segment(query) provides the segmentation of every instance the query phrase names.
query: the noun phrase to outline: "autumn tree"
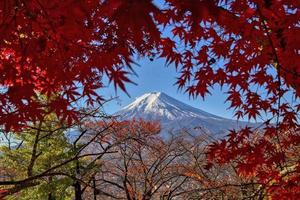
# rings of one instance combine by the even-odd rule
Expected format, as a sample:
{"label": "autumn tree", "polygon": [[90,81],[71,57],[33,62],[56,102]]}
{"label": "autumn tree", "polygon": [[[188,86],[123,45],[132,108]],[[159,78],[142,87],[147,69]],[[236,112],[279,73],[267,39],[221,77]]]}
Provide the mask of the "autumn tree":
{"label": "autumn tree", "polygon": [[[232,132],[227,142],[224,140],[221,142],[211,144],[210,151],[208,156],[210,160],[214,160],[216,165],[208,164],[211,166],[221,166],[230,164],[235,168],[238,175],[249,183],[255,186],[251,196],[258,199],[263,198],[276,198],[291,199],[298,198],[299,194],[299,172],[297,167],[299,163],[300,158],[298,154],[299,150],[299,146],[295,140],[292,145],[286,145],[292,136],[292,138],[298,137],[299,134],[292,131],[281,132],[278,137],[270,137],[269,132],[263,134],[260,132],[252,133],[248,136],[242,139],[242,136],[234,137]],[[240,134],[250,134],[250,130],[242,130]],[[279,146],[278,140],[283,141],[283,145]]]}
{"label": "autumn tree", "polygon": [[134,120],[120,122],[112,127],[118,136],[126,139],[119,143],[114,149],[117,153],[105,156],[103,166],[96,175],[96,188],[99,192],[97,196],[102,198],[113,199],[143,200],[158,199],[171,199],[176,196],[179,191],[181,191],[189,178],[178,171],[180,163],[180,159],[185,152],[176,145],[176,139],[171,139],[165,142],[159,135],[160,128],[158,122],[148,122],[141,120]]}
{"label": "autumn tree", "polygon": [[133,199],[137,200],[156,199],[168,200],[175,199],[258,199],[263,197],[263,190],[259,182],[251,177],[247,178],[241,178],[237,172],[236,163],[232,162],[225,165],[218,165],[215,163],[213,167],[207,166],[207,150],[213,139],[211,136],[200,133],[196,136],[188,132],[184,131],[175,134],[167,133],[169,137],[162,139],[157,133],[157,127],[153,129],[156,123],[140,120],[117,122],[109,130],[116,133],[119,143],[112,149],[115,153],[105,155],[102,160],[103,164],[97,171],[95,175],[95,185],[84,193],[86,199],[102,198],[109,199]]}
{"label": "autumn tree", "polygon": [[177,191],[178,196],[182,199],[255,199],[261,199],[260,186],[252,177],[246,178],[240,177],[237,172],[236,163],[232,161],[222,165],[215,164],[212,166],[208,165],[207,160],[207,152],[210,147],[209,144],[217,140],[210,135],[202,131],[201,130],[197,135],[191,134],[188,132],[181,133],[180,138],[176,143],[177,148],[184,152],[180,160],[180,171],[183,176],[187,177],[187,187],[180,191]]}

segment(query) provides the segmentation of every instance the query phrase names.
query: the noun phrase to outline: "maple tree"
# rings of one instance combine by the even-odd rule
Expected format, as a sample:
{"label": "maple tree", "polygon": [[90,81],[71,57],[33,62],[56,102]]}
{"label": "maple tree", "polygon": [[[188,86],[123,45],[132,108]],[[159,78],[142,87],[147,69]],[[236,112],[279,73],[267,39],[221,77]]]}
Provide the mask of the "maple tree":
{"label": "maple tree", "polygon": [[[121,198],[119,190],[121,185],[124,185],[123,189],[127,194],[130,189],[129,182],[124,182],[119,178],[125,175],[123,174],[121,165],[123,165],[122,159],[122,155],[123,150],[131,147],[134,148],[143,148],[145,147],[143,142],[147,139],[151,139],[153,141],[157,138],[160,130],[160,126],[158,122],[145,121],[141,119],[137,120],[134,120],[128,121],[121,121],[119,122],[114,120],[110,121],[98,121],[91,123],[89,122],[87,126],[92,130],[90,137],[95,138],[88,151],[93,154],[97,146],[104,146],[109,145],[113,147],[110,150],[110,154],[103,155],[100,161],[100,164],[94,171],[93,179],[94,183],[93,187],[90,187],[85,190],[82,197],[85,199],[93,199],[97,196],[108,198],[118,199]],[[94,136],[93,132],[97,132],[100,130],[105,130],[102,134],[96,137]],[[123,196],[124,198],[131,199],[130,194]]]}
{"label": "maple tree", "polygon": [[[299,150],[299,146],[297,143],[297,139],[291,143],[291,138],[300,137],[294,132],[281,132],[279,137],[271,136],[275,130],[269,130],[272,128],[268,127],[265,129],[269,132],[264,133],[260,132],[252,133],[248,128],[244,129],[239,133],[231,132],[228,140],[214,143],[210,145],[209,159],[214,161],[219,165],[230,164],[235,167],[236,171],[240,177],[249,182],[250,181],[257,186],[253,193],[262,198],[262,197],[274,199],[297,199],[299,195],[299,160],[300,158],[298,154]],[[210,162],[210,167],[213,166]],[[278,140],[282,141],[280,144]]]}
{"label": "maple tree", "polygon": [[186,186],[183,191],[176,191],[175,193],[180,194],[182,199],[263,199],[262,191],[255,179],[251,178],[247,179],[245,178],[241,178],[237,172],[235,162],[231,161],[223,165],[216,165],[209,167],[207,165],[207,150],[211,147],[206,144],[210,144],[214,138],[201,131],[201,132],[195,135],[185,132],[180,135],[176,144],[179,149],[184,153],[180,159],[179,165],[176,166],[183,175],[188,178]]}
{"label": "maple tree", "polygon": [[149,199],[172,199],[181,188],[187,183],[187,178],[183,175],[179,175],[178,170],[179,160],[184,153],[177,147],[174,139],[168,142],[163,141],[159,134],[159,127],[157,122],[146,122],[142,120],[134,120],[118,123],[117,126],[111,126],[117,129],[117,135],[128,138],[115,147],[116,152],[118,153],[109,155],[105,157],[102,169],[96,174],[96,185],[98,190],[106,192],[104,193],[100,193],[99,197],[110,199],[146,200]]}
{"label": "maple tree", "polygon": [[[145,200],[150,199],[165,199],[167,200],[176,199],[241,199],[254,198],[262,194],[261,186],[253,179],[241,179],[236,172],[234,161],[225,166],[219,166],[215,165],[212,169],[207,169],[206,162],[206,157],[207,143],[211,143],[211,138],[204,134],[198,134],[195,136],[186,131],[174,134],[172,133],[164,133],[164,140],[159,133],[159,127],[157,122],[146,122],[143,120],[115,122],[107,131],[112,132],[114,136],[119,142],[113,149],[115,153],[105,155],[102,160],[102,165],[96,170],[94,190],[86,191],[84,197],[86,199],[92,199],[96,196],[100,198],[111,199]],[[98,126],[108,126],[104,123],[98,123]]]}
{"label": "maple tree", "polygon": [[[17,130],[41,118],[45,112],[54,112],[63,121],[71,122],[78,119],[78,109],[73,104],[80,99],[85,99],[88,105],[102,100],[99,90],[104,84],[103,77],[107,76],[114,85],[126,91],[125,84],[132,81],[127,77],[133,70],[133,56],[148,57],[152,59],[159,57],[165,58],[167,64],[174,64],[180,73],[177,82],[178,87],[183,89],[192,97],[208,95],[214,86],[222,86],[228,96],[227,100],[238,118],[247,117],[254,120],[260,118],[266,122],[261,133],[262,137],[256,141],[255,145],[249,142],[255,134],[254,130],[246,128],[238,132],[232,130],[228,139],[215,143],[211,147],[211,152],[221,164],[237,158],[243,159],[238,165],[241,176],[256,176],[260,178],[270,194],[276,196],[285,195],[290,198],[299,193],[299,158],[291,166],[287,161],[290,150],[299,146],[300,142],[299,131],[300,89],[299,42],[299,0],[166,0],[164,5],[157,6],[150,0],[109,0],[99,1],[93,0],[67,1],[23,0],[2,0],[0,4],[0,78],[0,124],[7,130]],[[55,97],[45,104],[37,100],[39,94]],[[269,180],[262,177],[280,177],[271,180],[273,186],[269,187]],[[172,31],[166,35],[163,31],[165,27]],[[282,177],[283,171],[289,171],[287,176]],[[280,189],[283,183],[286,188],[285,192]],[[255,172],[260,167],[262,172]],[[267,117],[262,116],[267,112]]]}

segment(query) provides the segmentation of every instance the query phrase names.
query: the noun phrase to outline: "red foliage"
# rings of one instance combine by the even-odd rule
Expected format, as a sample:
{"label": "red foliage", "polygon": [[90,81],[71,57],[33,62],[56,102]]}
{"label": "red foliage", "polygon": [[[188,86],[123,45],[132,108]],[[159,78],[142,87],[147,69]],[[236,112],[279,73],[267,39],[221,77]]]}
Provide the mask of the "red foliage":
{"label": "red foliage", "polygon": [[[75,120],[76,111],[71,107],[71,103],[80,98],[86,97],[88,103],[103,100],[96,91],[103,86],[102,78],[105,75],[119,87],[125,91],[124,83],[131,81],[126,77],[131,69],[132,62],[131,57],[135,51],[142,55],[149,54],[149,50],[159,42],[160,34],[152,20],[151,14],[161,12],[149,1],[123,1],[113,0],[104,2],[89,0],[76,1],[72,0],[61,1],[57,0],[52,1],[38,0],[21,1],[5,0],[0,2],[0,23],[1,27],[0,54],[0,72],[1,76],[0,83],[1,87],[0,100],[0,124],[5,125],[6,129],[18,128],[30,121],[34,121],[41,117],[47,107],[47,112],[55,111],[62,119]],[[37,96],[41,95],[58,96],[46,105],[37,101]]]}
{"label": "red foliage", "polygon": [[144,136],[157,135],[160,131],[160,123],[156,121],[146,121],[142,119],[133,119],[131,120],[120,121],[102,122],[102,121],[95,123],[90,124],[87,126],[90,126],[103,129],[103,128],[108,130],[108,132],[113,132],[112,136],[117,136],[118,138],[129,137],[127,136],[133,137],[137,136],[134,134],[141,134],[140,138],[143,134]]}
{"label": "red foliage", "polygon": [[134,139],[138,140],[142,138],[155,138],[159,137],[159,133],[161,129],[160,124],[159,122],[155,121],[146,121],[142,119],[131,119],[133,120],[117,121],[114,120],[110,121],[102,121],[85,124],[87,126],[98,131],[103,131],[105,132],[104,136],[99,137],[96,139],[101,142],[105,142],[117,140],[115,141],[119,142],[128,139]]}
{"label": "red foliage", "polygon": [[[228,102],[238,118],[245,117],[256,119],[266,113],[273,115],[271,120],[275,125],[266,125],[258,140],[253,140],[253,130],[245,129],[237,133],[233,132],[228,139],[212,145],[211,152],[220,163],[225,163],[238,158],[243,158],[238,168],[241,175],[255,175],[265,183],[263,177],[274,177],[280,186],[269,187],[268,191],[276,197],[281,196],[299,194],[299,157],[296,166],[298,175],[282,179],[280,175],[291,149],[299,146],[300,75],[299,56],[299,11],[300,3],[296,0],[273,1],[269,0],[184,0],[167,0],[164,9],[156,7],[151,0],[110,0],[98,1],[94,0],[64,1],[26,0],[1,0],[0,5],[0,83],[1,87],[0,98],[0,123],[8,130],[21,127],[29,121],[34,121],[40,118],[44,112],[56,112],[62,119],[71,122],[77,118],[76,109],[71,106],[74,101],[84,97],[91,104],[102,99],[96,90],[103,86],[103,76],[107,76],[118,87],[125,91],[125,84],[132,81],[126,76],[132,71],[133,55],[153,57],[159,56],[165,58],[168,64],[174,63],[180,74],[177,83],[179,88],[184,88],[189,95],[205,97],[214,85],[221,85],[228,93]],[[37,101],[40,94],[51,97],[48,103]],[[169,26],[171,30],[168,37],[162,35],[160,29]],[[280,184],[286,186],[288,193],[281,191]],[[278,139],[270,143],[269,137]]]}
{"label": "red foliage", "polygon": [[271,126],[264,127],[264,132],[253,132],[249,127],[245,128],[238,132],[232,131],[229,135],[228,140],[224,140],[220,142],[216,142],[210,145],[210,149],[208,155],[209,160],[214,161],[219,164],[232,163],[236,168],[239,175],[244,178],[254,178],[254,181],[261,185],[261,189],[266,191],[267,194],[275,199],[295,199],[299,198],[300,184],[299,151],[299,145],[300,141],[299,134],[299,130],[291,130],[285,129],[286,127],[278,128]]}

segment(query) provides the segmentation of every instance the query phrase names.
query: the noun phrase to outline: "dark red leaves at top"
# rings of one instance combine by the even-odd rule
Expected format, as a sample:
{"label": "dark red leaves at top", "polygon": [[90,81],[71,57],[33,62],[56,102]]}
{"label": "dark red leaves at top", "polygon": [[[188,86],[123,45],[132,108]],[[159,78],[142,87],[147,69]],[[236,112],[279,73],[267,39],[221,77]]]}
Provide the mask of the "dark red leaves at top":
{"label": "dark red leaves at top", "polygon": [[[26,125],[26,122],[30,119],[38,118],[42,113],[37,116],[36,110],[49,110],[46,106],[58,105],[57,113],[67,120],[75,119],[74,112],[69,112],[71,103],[83,97],[87,98],[87,102],[91,105],[101,99],[98,89],[103,85],[103,78],[106,74],[116,87],[126,91],[125,83],[131,82],[127,76],[129,72],[126,67],[131,67],[132,61],[131,57],[136,54],[143,56],[149,55],[153,48],[157,47],[160,41],[160,32],[154,22],[153,17],[162,16],[160,10],[150,1],[123,1],[119,0],[101,1],[86,0],[78,1],[69,0],[63,1],[55,1],[31,0],[24,2],[5,0],[0,2],[0,22],[1,26],[0,57],[0,71],[1,77],[0,84],[3,89],[1,104],[1,125],[7,126],[8,129],[12,127],[13,123]],[[39,95],[47,95],[54,102],[47,105],[38,101]],[[37,103],[27,107],[25,112],[22,101],[32,101],[33,96]],[[14,120],[6,120],[9,115],[14,116]],[[4,108],[10,106],[10,111]],[[83,90],[79,89],[83,86]]]}
{"label": "dark red leaves at top", "polygon": [[[284,11],[282,3],[277,2],[268,7],[260,2],[253,2],[254,7],[249,7],[247,1],[232,1],[226,8],[219,5],[217,1],[185,1],[169,0],[165,9],[161,10],[150,1],[139,1],[109,0],[101,2],[93,1],[55,1],[49,2],[32,0],[24,4],[16,4],[12,1],[6,0],[1,3],[3,17],[0,21],[3,25],[1,47],[2,56],[1,73],[7,76],[1,84],[6,86],[22,79],[25,88],[28,81],[34,82],[35,91],[41,91],[49,96],[53,92],[60,92],[67,85],[71,86],[74,82],[86,84],[91,75],[100,83],[104,72],[111,75],[115,73],[115,64],[120,70],[120,74],[109,78],[118,81],[114,84],[125,91],[124,83],[129,82],[122,73],[127,73],[122,66],[132,64],[131,57],[135,53],[147,56],[153,56],[154,52],[165,58],[168,64],[174,63],[177,68],[181,67],[182,75],[178,82],[179,87],[188,87],[193,96],[203,96],[210,91],[207,88],[215,84],[226,85],[238,92],[249,92],[255,85],[266,88],[269,94],[275,95],[278,88],[274,75],[279,69],[282,80],[287,86],[296,90],[295,94],[299,96],[299,71],[297,65],[298,56],[296,52],[298,40],[294,37],[299,31],[293,25],[298,14],[290,10]],[[160,25],[171,25],[173,35],[179,37],[173,41],[169,38],[161,38]],[[206,79],[214,80],[210,83],[203,81],[203,76],[198,75],[202,67],[212,68],[213,73],[205,74]],[[7,66],[17,64],[21,65],[22,73],[18,75]],[[244,101],[245,106],[241,107],[240,112],[249,113],[254,117],[255,111],[243,110],[250,106]],[[266,112],[270,112],[266,105],[268,100],[264,99],[264,104],[258,107]],[[288,1],[284,6],[295,7],[292,1]],[[23,72],[25,62],[28,69]],[[37,75],[33,76],[35,71],[39,71]],[[4,13],[15,13],[8,16]],[[256,19],[260,19],[263,23],[259,23]]]}

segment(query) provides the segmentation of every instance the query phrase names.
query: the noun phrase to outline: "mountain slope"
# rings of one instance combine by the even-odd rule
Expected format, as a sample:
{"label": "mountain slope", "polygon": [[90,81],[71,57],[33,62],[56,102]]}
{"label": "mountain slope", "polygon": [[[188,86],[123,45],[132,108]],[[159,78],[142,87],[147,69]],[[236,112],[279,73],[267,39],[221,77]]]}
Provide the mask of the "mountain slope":
{"label": "mountain slope", "polygon": [[133,102],[123,108],[114,115],[119,116],[120,119],[125,120],[136,118],[141,118],[147,120],[160,120],[163,130],[169,130],[171,129],[176,131],[183,128],[188,129],[193,131],[196,129],[201,129],[204,131],[216,134],[225,132],[230,129],[237,128],[247,125],[249,123],[243,122],[239,122],[235,120],[226,119],[209,113],[199,109],[195,108],[177,100],[161,92],[150,92],[152,93],[147,93],[139,97]]}

